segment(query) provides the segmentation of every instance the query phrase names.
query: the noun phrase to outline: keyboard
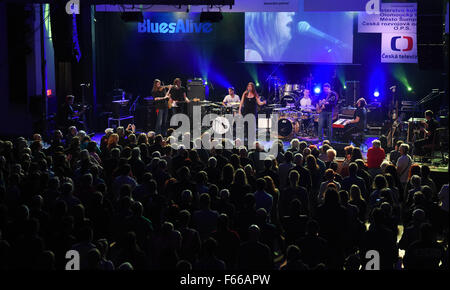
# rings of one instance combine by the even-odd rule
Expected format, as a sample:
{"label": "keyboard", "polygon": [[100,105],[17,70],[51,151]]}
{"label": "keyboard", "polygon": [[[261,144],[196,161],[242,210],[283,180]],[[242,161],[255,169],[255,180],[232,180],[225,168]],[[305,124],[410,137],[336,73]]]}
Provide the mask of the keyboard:
{"label": "keyboard", "polygon": [[334,128],[344,128],[345,126],[344,127],[344,122],[348,120],[349,119],[339,119],[333,123],[332,126]]}

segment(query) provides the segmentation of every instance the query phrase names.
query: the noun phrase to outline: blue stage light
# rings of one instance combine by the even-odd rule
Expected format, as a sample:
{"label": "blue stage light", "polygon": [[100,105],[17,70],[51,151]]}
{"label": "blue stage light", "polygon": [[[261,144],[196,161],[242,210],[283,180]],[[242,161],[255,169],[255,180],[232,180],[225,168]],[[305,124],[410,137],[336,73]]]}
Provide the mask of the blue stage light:
{"label": "blue stage light", "polygon": [[314,89],[314,93],[319,94],[321,92],[321,88],[319,87],[315,87]]}
{"label": "blue stage light", "polygon": [[374,91],[374,94],[373,92],[374,97],[379,97],[380,94],[379,91]]}

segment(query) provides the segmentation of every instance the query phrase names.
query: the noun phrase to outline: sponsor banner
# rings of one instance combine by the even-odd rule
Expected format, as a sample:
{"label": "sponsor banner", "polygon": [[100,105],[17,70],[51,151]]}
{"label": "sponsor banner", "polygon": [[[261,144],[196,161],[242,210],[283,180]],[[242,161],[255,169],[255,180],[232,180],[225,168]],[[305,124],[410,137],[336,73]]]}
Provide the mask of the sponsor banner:
{"label": "sponsor banner", "polygon": [[381,3],[380,14],[369,14],[366,12],[359,12],[358,17],[358,33],[416,33],[417,17],[417,3]]}
{"label": "sponsor banner", "polygon": [[381,61],[383,63],[418,63],[417,53],[417,49],[416,34],[386,33],[382,33]]}
{"label": "sponsor banner", "polygon": [[[220,11],[223,12],[296,12],[299,8],[299,0],[251,0],[253,1],[245,0],[235,0],[235,3],[230,10],[230,5],[220,6]],[[141,11],[148,12],[188,12],[200,12],[207,11],[207,5],[190,5],[189,7],[186,5],[181,5],[181,8],[177,5],[147,5],[96,5],[96,11],[105,12]],[[215,6],[209,11],[219,11],[219,9]]]}

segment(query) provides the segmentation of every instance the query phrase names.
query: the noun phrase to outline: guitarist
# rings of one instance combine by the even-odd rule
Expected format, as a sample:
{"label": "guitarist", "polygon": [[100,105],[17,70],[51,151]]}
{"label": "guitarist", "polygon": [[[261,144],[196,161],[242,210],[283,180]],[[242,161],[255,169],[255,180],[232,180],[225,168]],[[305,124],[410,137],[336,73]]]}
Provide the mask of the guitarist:
{"label": "guitarist", "polygon": [[80,130],[86,130],[85,125],[79,118],[84,112],[85,108],[79,111],[75,111],[73,107],[74,101],[74,96],[72,95],[67,95],[66,98],[65,102],[61,109],[61,115],[62,117],[61,122],[63,126],[67,128],[71,126],[74,126]]}
{"label": "guitarist", "polygon": [[323,90],[325,97],[320,100],[316,107],[317,111],[320,115],[319,114],[318,127],[318,136],[320,140],[323,140],[324,138],[323,130],[325,126],[328,128],[328,132],[327,136],[330,141],[332,138],[332,134],[333,112],[336,108],[338,97],[337,93],[331,90],[331,87],[329,83],[325,83],[323,86]]}
{"label": "guitarist", "polygon": [[176,78],[173,83],[173,86],[171,90],[171,94],[169,103],[169,107],[172,106],[173,112],[173,114],[181,113],[186,114],[188,114],[188,109],[187,105],[190,101],[187,97],[185,88],[181,86],[181,80],[180,78]]}

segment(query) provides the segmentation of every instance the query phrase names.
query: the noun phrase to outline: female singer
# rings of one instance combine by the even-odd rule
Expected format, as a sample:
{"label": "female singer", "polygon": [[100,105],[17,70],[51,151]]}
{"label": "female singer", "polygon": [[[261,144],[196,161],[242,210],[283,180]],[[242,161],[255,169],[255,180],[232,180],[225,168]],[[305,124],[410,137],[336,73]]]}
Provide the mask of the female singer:
{"label": "female singer", "polygon": [[252,114],[257,115],[257,105],[261,106],[266,104],[266,101],[261,101],[259,96],[256,90],[254,83],[250,82],[249,82],[247,86],[247,90],[243,93],[239,109],[239,114],[241,114],[245,117],[248,114]]}
{"label": "female singer", "polygon": [[167,86],[161,86],[161,82],[159,79],[155,79],[153,84],[152,95],[154,98],[155,108],[158,109],[155,132],[157,134],[162,134],[166,132],[167,127],[166,127],[168,115],[168,101],[170,97],[170,91],[172,87],[170,84],[169,89],[166,93]]}

